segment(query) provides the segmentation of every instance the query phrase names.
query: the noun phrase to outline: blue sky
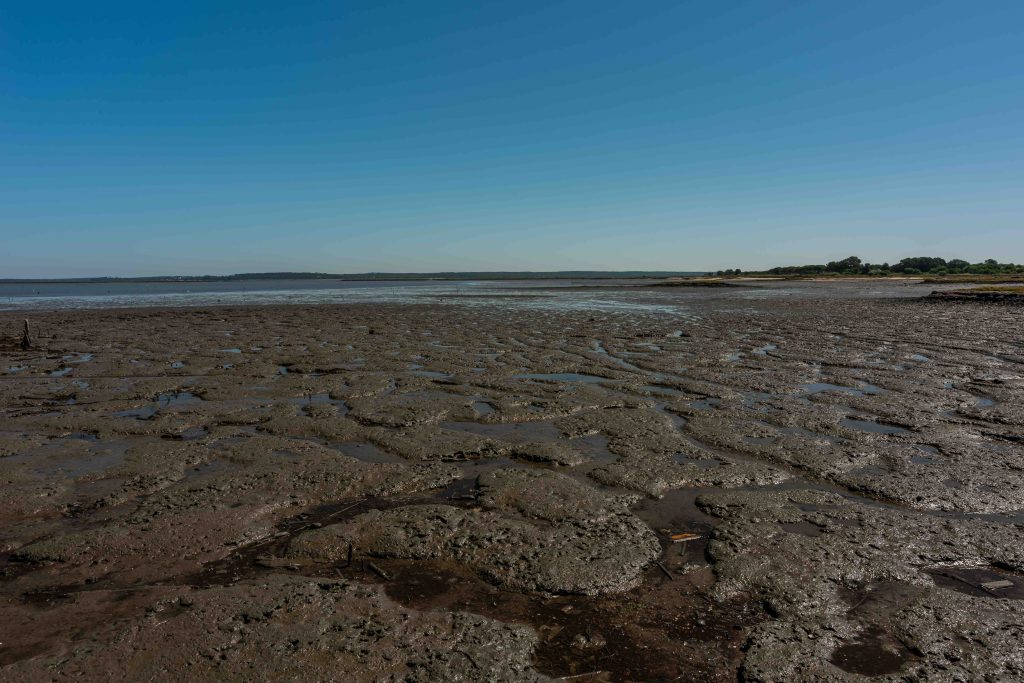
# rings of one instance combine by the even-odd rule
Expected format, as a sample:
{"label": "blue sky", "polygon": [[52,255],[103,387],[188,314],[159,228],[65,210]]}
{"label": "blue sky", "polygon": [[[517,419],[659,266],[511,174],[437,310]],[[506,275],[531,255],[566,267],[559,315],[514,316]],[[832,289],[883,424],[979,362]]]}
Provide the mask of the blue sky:
{"label": "blue sky", "polygon": [[1024,3],[1016,2],[576,2],[249,2],[105,3],[8,3],[0,12],[0,277],[228,273],[258,270],[381,271],[612,269],[696,270],[818,262],[854,254],[876,261],[919,255],[1024,261]]}

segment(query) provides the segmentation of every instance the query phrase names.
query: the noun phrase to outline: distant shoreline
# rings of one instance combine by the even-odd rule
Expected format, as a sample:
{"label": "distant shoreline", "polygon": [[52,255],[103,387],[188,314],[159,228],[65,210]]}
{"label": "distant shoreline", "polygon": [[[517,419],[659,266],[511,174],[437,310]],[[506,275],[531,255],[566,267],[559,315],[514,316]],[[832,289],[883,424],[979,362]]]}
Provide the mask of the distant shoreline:
{"label": "distant shoreline", "polygon": [[446,281],[469,280],[537,280],[560,279],[657,279],[706,276],[707,272],[659,271],[525,271],[468,272],[327,274],[319,273],[259,273],[218,276],[166,276],[120,277],[46,278],[0,278],[0,284],[105,284],[128,283],[190,283],[256,281],[316,280],[353,282],[364,281]]}

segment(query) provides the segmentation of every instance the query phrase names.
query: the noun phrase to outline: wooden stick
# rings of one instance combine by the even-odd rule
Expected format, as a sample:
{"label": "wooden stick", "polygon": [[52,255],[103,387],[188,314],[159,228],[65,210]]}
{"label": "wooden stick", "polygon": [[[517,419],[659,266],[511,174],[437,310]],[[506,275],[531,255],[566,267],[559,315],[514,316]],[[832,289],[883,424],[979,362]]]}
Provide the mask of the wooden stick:
{"label": "wooden stick", "polygon": [[368,566],[373,572],[377,574],[382,578],[386,580],[390,580],[390,577],[387,573],[372,562],[368,562]]}
{"label": "wooden stick", "polygon": [[605,672],[598,670],[586,673],[567,676],[562,677],[554,680],[561,681],[567,681],[585,677],[594,676],[600,675]]}

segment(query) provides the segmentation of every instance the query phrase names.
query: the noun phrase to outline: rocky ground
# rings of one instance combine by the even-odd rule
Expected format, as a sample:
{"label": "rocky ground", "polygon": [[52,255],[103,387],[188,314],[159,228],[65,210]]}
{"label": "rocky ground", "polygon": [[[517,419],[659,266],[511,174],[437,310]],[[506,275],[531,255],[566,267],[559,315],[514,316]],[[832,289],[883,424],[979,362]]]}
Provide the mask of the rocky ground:
{"label": "rocky ground", "polygon": [[0,482],[0,679],[34,682],[79,677],[110,680],[542,681],[702,680],[707,681],[1003,681],[1024,679],[1024,325],[1020,307],[923,299],[901,285],[787,283],[784,288],[667,289],[634,295],[636,306],[505,306],[499,299],[398,304],[33,312],[31,349],[18,348],[23,314],[0,313]]}

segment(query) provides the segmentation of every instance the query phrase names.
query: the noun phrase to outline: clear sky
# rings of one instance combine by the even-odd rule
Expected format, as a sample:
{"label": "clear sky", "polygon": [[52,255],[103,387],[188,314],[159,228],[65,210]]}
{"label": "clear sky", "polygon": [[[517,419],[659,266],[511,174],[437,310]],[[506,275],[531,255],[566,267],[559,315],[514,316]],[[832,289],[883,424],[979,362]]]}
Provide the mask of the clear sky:
{"label": "clear sky", "polygon": [[344,2],[85,2],[5,2],[0,15],[0,277],[229,273],[259,270],[378,271],[602,269],[696,270],[818,262],[854,254],[876,262],[918,254],[1024,262],[1024,4],[1018,0],[935,1],[587,2]]}

